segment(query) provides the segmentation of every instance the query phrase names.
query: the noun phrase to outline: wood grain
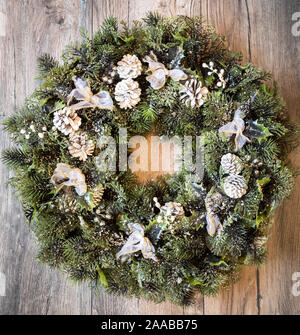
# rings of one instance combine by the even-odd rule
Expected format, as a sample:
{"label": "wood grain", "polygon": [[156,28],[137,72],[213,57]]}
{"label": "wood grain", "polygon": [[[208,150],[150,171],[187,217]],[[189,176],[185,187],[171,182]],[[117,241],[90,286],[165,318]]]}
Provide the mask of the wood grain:
{"label": "wood grain", "polygon": [[[63,275],[37,263],[35,259],[36,248],[34,239],[24,221],[19,204],[10,188],[4,187],[9,175],[6,168],[1,164],[0,168],[1,188],[0,214],[1,220],[0,241],[0,270],[6,277],[6,292],[4,297],[0,297],[0,314],[91,314],[91,294],[85,285],[76,288]],[[20,1],[14,0],[10,1],[0,0],[0,11],[7,17],[5,29],[5,36],[0,37],[1,44],[0,69],[1,104],[0,111],[1,120],[13,112],[16,107],[23,104],[25,96],[29,95],[37,84],[33,77],[36,70],[36,57],[42,53],[47,52],[55,56],[60,55],[65,44],[80,38],[80,5],[78,1]],[[1,131],[0,138],[0,149],[10,146],[8,136]]]}
{"label": "wood grain", "polygon": [[166,16],[182,15],[195,16],[200,15],[200,5],[199,1],[189,0],[149,0],[145,1],[135,0],[129,0],[129,22],[145,17],[146,13],[150,11],[156,11]]}
{"label": "wood grain", "polygon": [[[0,122],[17,107],[22,105],[25,96],[29,95],[37,84],[34,80],[37,56],[45,52],[59,57],[64,46],[72,41],[80,40],[80,27],[87,29],[90,36],[98,29],[104,18],[111,15],[130,24],[135,20],[145,16],[146,12],[155,10],[167,16],[182,14],[192,16],[201,15],[216,27],[217,32],[225,36],[232,51],[243,51],[245,61],[252,61],[256,65],[273,72],[293,120],[299,122],[300,115],[297,111],[300,101],[298,93],[300,89],[299,65],[300,45],[300,37],[294,37],[291,32],[292,14],[300,10],[300,0],[203,0],[19,0],[0,0],[0,97],[1,101]],[[101,291],[99,295],[89,289],[87,285],[74,286],[61,274],[37,263],[34,259],[36,249],[35,240],[27,228],[18,203],[10,188],[6,188],[5,184],[10,174],[4,165],[0,165],[0,216],[1,220],[0,239],[0,272],[6,276],[6,289],[5,296],[0,296],[0,314],[216,314],[300,314],[300,298],[292,295],[292,274],[300,271],[300,215],[298,210],[300,203],[300,186],[298,181],[292,195],[277,212],[268,245],[269,249],[268,263],[258,271],[255,267],[242,269],[240,281],[215,298],[203,298],[200,294],[194,306],[183,309],[166,302],[158,305],[139,299],[130,299],[114,296]],[[0,150],[11,145],[8,136],[1,131],[0,136]],[[294,162],[300,164],[300,149],[290,157]]]}
{"label": "wood grain", "polygon": [[[299,109],[300,103],[299,93],[300,89],[299,63],[300,57],[300,38],[292,35],[291,28],[293,23],[292,14],[300,10],[300,1],[261,1],[258,9],[256,0],[250,0],[249,5],[251,31],[252,61],[256,65],[273,72],[275,79],[278,83],[281,93],[287,104],[289,114],[292,119],[299,123],[300,119]],[[260,314],[300,314],[300,298],[292,296],[292,273],[300,271],[300,215],[299,211],[300,195],[299,177],[295,188],[289,200],[285,200],[275,216],[268,247],[269,252],[267,265],[262,267],[260,271],[260,278],[259,293],[261,297],[260,302]],[[291,156],[292,161],[299,166],[300,162],[300,152],[299,147]]]}
{"label": "wood grain", "polygon": [[225,290],[216,297],[204,297],[204,314],[209,315],[252,315],[258,314],[257,297],[257,281],[256,268],[252,267],[246,267],[241,270],[240,276],[240,280],[229,288]]}
{"label": "wood grain", "polygon": [[103,21],[106,17],[111,16],[116,17],[120,21],[124,21],[127,25],[129,22],[129,0],[121,0],[123,1],[115,0],[104,0],[100,1],[96,0],[90,0],[89,4],[92,9],[92,17],[90,17],[92,24],[92,29],[93,29],[92,33],[96,32],[100,27]]}

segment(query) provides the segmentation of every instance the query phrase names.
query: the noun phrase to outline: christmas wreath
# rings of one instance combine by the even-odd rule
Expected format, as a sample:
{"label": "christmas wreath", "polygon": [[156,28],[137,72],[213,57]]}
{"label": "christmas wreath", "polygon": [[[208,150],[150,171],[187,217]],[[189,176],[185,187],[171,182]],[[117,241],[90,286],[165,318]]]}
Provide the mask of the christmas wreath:
{"label": "christmas wreath", "polygon": [[[39,57],[39,79],[43,82],[26,101],[23,107],[5,120],[4,127],[18,146],[3,151],[3,160],[15,172],[10,182],[20,197],[26,218],[38,241],[39,248],[37,257],[42,262],[66,272],[73,281],[89,281],[94,287],[105,287],[109,292],[147,298],[157,302],[167,300],[182,305],[192,303],[195,291],[209,296],[236,281],[239,266],[263,263],[266,252],[267,229],[272,212],[290,193],[293,187],[295,174],[289,166],[287,156],[298,143],[297,126],[288,119],[283,102],[276,87],[266,85],[271,75],[249,64],[241,65],[241,56],[229,51],[223,39],[199,17],[191,18],[184,16],[166,18],[151,12],[142,22],[135,22],[130,29],[124,23],[120,29],[115,18],[108,18],[92,39],[83,33],[83,43],[67,47],[60,63],[47,54]],[[204,161],[192,165],[197,171],[197,164],[203,165],[202,178],[195,180],[194,170],[186,167],[173,174],[162,176],[145,184],[140,183],[133,172],[114,153],[119,146],[127,158],[127,139],[136,135],[143,136],[151,133],[158,135],[200,138]],[[190,152],[195,152],[197,146],[193,138]],[[120,140],[120,128],[127,130]],[[102,139],[112,138],[114,146]],[[104,164],[115,169],[103,169]]]}

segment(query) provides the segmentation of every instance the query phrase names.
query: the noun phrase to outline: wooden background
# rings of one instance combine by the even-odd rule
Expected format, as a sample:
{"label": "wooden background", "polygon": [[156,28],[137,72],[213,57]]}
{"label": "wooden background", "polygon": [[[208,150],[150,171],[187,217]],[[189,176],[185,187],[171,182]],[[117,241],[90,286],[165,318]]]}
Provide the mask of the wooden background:
{"label": "wooden background", "polygon": [[[113,15],[129,23],[136,19],[143,17],[148,10],[156,10],[167,16],[181,14],[192,16],[201,15],[214,25],[219,33],[225,35],[231,48],[243,52],[246,61],[251,61],[255,64],[273,72],[289,108],[289,112],[293,120],[300,122],[299,105],[300,78],[299,72],[300,38],[291,34],[292,14],[300,10],[300,0],[120,0],[0,0],[0,121],[13,112],[14,108],[22,105],[25,96],[30,94],[38,83],[33,79],[36,68],[36,56],[46,52],[58,57],[64,46],[72,41],[80,40],[80,27],[85,27],[91,34],[96,31],[106,15]],[[10,189],[6,188],[5,184],[10,174],[2,164],[0,170],[0,272],[6,276],[6,289],[5,296],[0,296],[0,314],[300,314],[300,296],[292,296],[292,274],[300,271],[300,182],[298,182],[292,195],[278,211],[271,232],[272,236],[268,243],[269,251],[268,263],[260,268],[246,268],[242,271],[240,282],[215,298],[206,298],[198,295],[196,306],[183,309],[168,303],[157,305],[136,299],[117,298],[102,292],[98,297],[86,286],[75,286],[67,280],[65,276],[37,263],[34,258],[36,247],[34,236],[27,229],[19,205]],[[1,131],[0,150],[10,145],[9,137]],[[300,152],[298,149],[292,156],[293,161],[300,164]]]}

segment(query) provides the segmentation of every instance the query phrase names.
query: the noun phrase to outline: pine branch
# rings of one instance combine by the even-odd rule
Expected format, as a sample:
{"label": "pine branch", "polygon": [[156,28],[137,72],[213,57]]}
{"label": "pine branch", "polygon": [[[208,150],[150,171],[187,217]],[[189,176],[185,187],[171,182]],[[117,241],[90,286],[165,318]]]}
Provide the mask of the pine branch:
{"label": "pine branch", "polygon": [[145,18],[143,20],[148,26],[157,27],[158,23],[164,20],[164,18],[160,13],[156,12],[153,12],[151,11],[147,13]]}
{"label": "pine branch", "polygon": [[28,154],[23,150],[19,148],[14,147],[14,148],[5,149],[2,153],[2,157],[1,158],[4,163],[9,167],[13,169],[23,168],[27,168],[31,165],[32,161]]}
{"label": "pine branch", "polygon": [[55,58],[48,54],[44,54],[37,58],[38,66],[38,79],[43,79],[49,71],[58,66],[58,62]]}

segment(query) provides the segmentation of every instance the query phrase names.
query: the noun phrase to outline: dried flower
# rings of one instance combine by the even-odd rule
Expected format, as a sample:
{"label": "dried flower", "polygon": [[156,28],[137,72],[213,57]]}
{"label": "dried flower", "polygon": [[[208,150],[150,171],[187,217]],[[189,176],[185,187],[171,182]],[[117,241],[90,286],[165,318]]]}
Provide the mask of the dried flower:
{"label": "dried flower", "polygon": [[163,218],[165,218],[171,222],[174,222],[177,217],[181,217],[184,216],[184,210],[181,204],[176,202],[166,202],[162,207],[155,196],[153,199],[155,203],[155,206],[160,209],[160,213],[161,215],[158,219],[158,221],[163,221]]}
{"label": "dried flower", "polygon": [[62,163],[58,163],[56,168],[51,178],[51,182],[54,184],[59,183],[61,183],[58,188],[57,191],[58,193],[62,188],[66,188],[64,189],[69,192],[71,187],[75,187],[75,190],[79,196],[81,196],[85,194],[87,190],[87,186],[85,182],[85,177],[81,170],[77,168],[72,168],[70,165]]}
{"label": "dried flower", "polygon": [[208,234],[211,236],[214,236],[216,232],[221,230],[222,229],[222,225],[218,216],[218,212],[226,205],[226,202],[223,196],[218,192],[216,192],[212,189],[207,195],[205,199],[206,214],[206,218],[207,226],[206,226]]}
{"label": "dried flower", "polygon": [[153,260],[158,261],[157,257],[155,255],[155,249],[152,244],[148,238],[144,236],[144,229],[141,225],[134,223],[128,223],[131,233],[125,244],[121,249],[116,255],[117,259],[121,258],[123,262],[129,258],[131,254],[141,251],[144,258]]}
{"label": "dried flower", "polygon": [[214,236],[218,229],[221,229],[222,226],[220,221],[218,215],[215,214],[210,212],[207,212],[206,217],[207,226],[206,227],[207,231],[210,236]]}
{"label": "dried flower", "polygon": [[240,150],[244,145],[247,141],[251,143],[250,139],[243,135],[243,132],[245,128],[245,123],[243,119],[245,117],[244,112],[240,109],[239,109],[235,112],[233,121],[228,123],[220,128],[219,129],[219,133],[224,133],[229,134],[229,136],[235,135],[235,147],[236,151]]}
{"label": "dried flower", "polygon": [[220,128],[219,129],[219,133],[226,133],[230,135],[228,136],[236,135],[235,138],[235,147],[236,151],[240,150],[244,145],[247,142],[251,142],[249,138],[244,135],[243,132],[245,128],[245,123],[243,119],[245,118],[246,113],[249,109],[255,98],[257,94],[256,92],[255,94],[253,94],[245,105],[239,107],[235,112],[233,121],[228,123]]}
{"label": "dried flower", "polygon": [[[73,78],[76,88],[72,90],[68,97],[68,103],[69,109],[74,110],[72,111],[87,108],[94,108],[96,107],[100,109],[109,109],[109,110],[113,109],[113,102],[111,98],[109,93],[105,91],[101,91],[94,95],[92,92],[88,82],[79,78]],[[76,104],[69,106],[69,105],[73,98],[81,101]]]}
{"label": "dried flower", "polygon": [[189,77],[180,69],[175,68],[177,69],[168,70],[163,64],[158,62],[156,55],[151,51],[150,55],[146,56],[143,60],[143,61],[148,63],[149,65],[148,72],[151,72],[151,75],[147,76],[146,79],[150,84],[153,89],[157,90],[163,87],[165,84],[167,77],[169,76],[175,81],[185,80]]}

